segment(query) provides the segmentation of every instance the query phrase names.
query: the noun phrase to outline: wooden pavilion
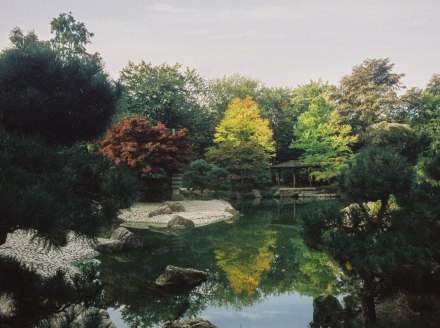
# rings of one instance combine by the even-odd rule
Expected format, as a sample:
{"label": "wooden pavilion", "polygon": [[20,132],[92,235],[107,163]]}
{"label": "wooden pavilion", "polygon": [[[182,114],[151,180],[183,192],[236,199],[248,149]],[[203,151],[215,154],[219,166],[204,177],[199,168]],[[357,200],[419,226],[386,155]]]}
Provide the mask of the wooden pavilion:
{"label": "wooden pavilion", "polygon": [[309,168],[308,179],[309,183],[309,187],[311,187],[312,180],[310,174],[312,165],[306,164],[296,160],[289,160],[289,161],[277,164],[272,166],[272,170],[275,171],[275,179],[277,183],[278,187],[279,186],[281,181],[282,181],[282,172],[289,169],[292,177],[292,184],[293,188],[296,188],[297,180],[297,175],[301,169],[305,168]]}

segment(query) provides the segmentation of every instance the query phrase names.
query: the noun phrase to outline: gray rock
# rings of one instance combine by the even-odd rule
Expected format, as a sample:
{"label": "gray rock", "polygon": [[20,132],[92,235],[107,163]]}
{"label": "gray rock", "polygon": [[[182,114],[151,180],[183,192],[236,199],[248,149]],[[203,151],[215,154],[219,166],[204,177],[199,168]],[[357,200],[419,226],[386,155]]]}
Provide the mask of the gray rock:
{"label": "gray rock", "polygon": [[238,216],[239,214],[239,212],[235,209],[231,207],[228,207],[227,209],[226,207],[224,211],[233,215],[234,216]]}
{"label": "gray rock", "polygon": [[0,297],[0,318],[7,318],[13,316],[15,311],[15,302],[11,295],[7,294],[1,294]]}
{"label": "gray rock", "polygon": [[124,243],[124,250],[141,248],[143,247],[142,241],[134,234],[127,229],[123,227],[118,227],[120,228],[115,229],[112,234],[110,238],[110,240],[118,240]]}
{"label": "gray rock", "polygon": [[125,246],[125,242],[118,240],[114,240],[99,238],[96,242],[91,244],[91,247],[97,251],[101,253],[111,253],[118,252],[123,250]]}
{"label": "gray rock", "polygon": [[165,323],[161,328],[216,328],[218,327],[214,325],[208,321],[200,318],[196,318],[194,319],[183,321],[170,321]]}
{"label": "gray rock", "polygon": [[96,250],[101,253],[111,253],[140,248],[143,247],[142,241],[134,234],[127,229],[123,227],[119,227],[112,232],[110,239],[106,239],[98,238],[97,242],[93,243],[91,246]]}
{"label": "gray rock", "polygon": [[255,198],[262,198],[262,196],[259,190],[257,189],[253,189],[252,192],[253,193]]}
{"label": "gray rock", "polygon": [[163,274],[159,276],[155,282],[155,284],[161,287],[173,287],[178,288],[193,287],[207,280],[207,275],[205,272],[189,268],[184,268],[168,265],[165,270]]}
{"label": "gray rock", "polygon": [[172,214],[173,212],[171,208],[167,205],[164,205],[155,210],[150,212],[148,215],[148,217],[150,217],[167,214]]}
{"label": "gray rock", "polygon": [[178,215],[174,215],[172,219],[168,222],[167,227],[170,228],[176,229],[187,228],[191,228],[195,227],[195,225],[193,221]]}
{"label": "gray rock", "polygon": [[343,317],[343,309],[340,303],[337,298],[331,295],[321,295],[313,300],[313,321],[314,327],[334,327],[338,326]]}
{"label": "gray rock", "polygon": [[184,212],[186,211],[184,206],[180,203],[176,202],[167,202],[166,204],[172,211],[173,212]]}

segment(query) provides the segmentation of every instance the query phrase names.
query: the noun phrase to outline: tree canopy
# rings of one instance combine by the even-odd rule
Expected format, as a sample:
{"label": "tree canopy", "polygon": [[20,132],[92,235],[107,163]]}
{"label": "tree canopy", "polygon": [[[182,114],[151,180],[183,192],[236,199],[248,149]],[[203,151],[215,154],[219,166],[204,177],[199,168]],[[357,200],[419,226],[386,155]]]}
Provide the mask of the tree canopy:
{"label": "tree canopy", "polygon": [[275,150],[275,147],[273,139],[273,133],[270,128],[268,120],[262,119],[259,110],[258,106],[254,100],[249,96],[244,99],[234,98],[230,103],[223,119],[217,127],[214,136],[214,142],[217,143],[228,142],[236,146],[237,146],[243,143],[252,141],[259,145],[268,155],[272,156]]}
{"label": "tree canopy", "polygon": [[50,40],[50,42],[53,48],[59,51],[60,55],[64,58],[75,57],[94,57],[97,59],[98,55],[89,55],[86,51],[86,45],[92,42],[89,40],[95,35],[87,30],[83,22],[77,22],[70,11],[68,14],[62,13],[51,21],[51,32],[55,34],[54,38]]}
{"label": "tree canopy", "polygon": [[26,41],[17,46],[3,51],[0,55],[0,122],[6,130],[27,135],[37,135],[52,144],[60,145],[73,143],[78,140],[88,140],[98,136],[105,131],[113,115],[118,97],[117,87],[104,72],[101,65],[98,61],[79,58],[63,58],[46,43],[37,41]]}
{"label": "tree canopy", "polygon": [[192,159],[191,147],[190,140],[187,134],[187,129],[182,129],[177,131],[171,130],[161,123],[153,125],[145,119],[139,118],[126,118],[119,123],[112,126],[103,139],[97,142],[100,153],[112,160],[118,165],[124,165],[139,173],[162,173],[171,174],[177,172]]}
{"label": "tree canopy", "polygon": [[156,66],[142,61],[138,64],[130,63],[120,72],[120,81],[123,87],[122,99],[118,116],[141,117],[153,123],[161,122],[171,129],[187,128],[193,140],[193,149],[200,154],[213,144],[211,140],[215,123],[213,114],[203,104],[204,92],[206,88],[204,80],[193,70],[188,68],[184,69],[179,63],[172,66],[165,64]]}
{"label": "tree canopy", "polygon": [[300,158],[304,163],[312,167],[311,175],[318,180],[322,180],[329,181],[339,175],[341,169],[352,156],[352,151],[350,147],[358,138],[351,135],[351,129],[350,125],[339,125],[334,114],[335,103],[330,100],[329,94],[330,86],[321,84],[321,82],[311,82],[309,85],[301,87],[302,93],[308,96],[295,99],[302,108],[303,113],[299,115],[298,120],[293,127],[293,133],[295,137],[290,147],[303,151]]}
{"label": "tree canopy", "polygon": [[339,87],[335,90],[335,99],[337,104],[336,111],[338,113],[339,121],[343,124],[349,124],[352,128],[354,134],[358,134],[364,131],[370,125],[385,120],[392,121],[400,103],[398,92],[402,87],[401,79],[405,74],[397,74],[392,72],[394,66],[388,58],[383,59],[365,59],[362,64],[353,67],[352,74],[342,77]]}

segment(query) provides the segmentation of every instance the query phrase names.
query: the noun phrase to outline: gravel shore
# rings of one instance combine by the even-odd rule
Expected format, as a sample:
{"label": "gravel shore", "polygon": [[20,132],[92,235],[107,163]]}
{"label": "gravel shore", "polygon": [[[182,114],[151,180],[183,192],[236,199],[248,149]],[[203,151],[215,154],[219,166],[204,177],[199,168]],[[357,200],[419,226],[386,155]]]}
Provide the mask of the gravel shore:
{"label": "gravel shore", "polygon": [[[72,232],[68,237],[68,242],[66,246],[57,248],[49,248],[38,238],[33,238],[34,235],[30,232],[19,230],[9,234],[5,244],[0,245],[0,256],[12,256],[16,258],[27,266],[35,269],[37,273],[43,276],[52,276],[59,268],[69,273],[77,272],[72,263],[89,258],[96,257],[99,253],[94,250],[90,245],[90,241],[83,238],[76,237]],[[225,220],[230,218],[234,215],[225,210],[232,210],[232,206],[228,202],[221,200],[200,201],[184,200],[185,201],[160,203],[140,203],[136,204],[129,209],[123,211],[119,216],[121,220],[127,223],[136,223],[160,227],[166,227],[167,223],[172,219],[174,215],[179,215],[194,222],[195,226],[201,226]],[[162,214],[150,217],[147,215],[152,212],[167,204],[178,204],[183,206],[185,211],[168,214]]]}
{"label": "gravel shore", "polygon": [[76,272],[76,268],[71,264],[77,261],[97,256],[99,254],[90,246],[90,242],[83,238],[77,237],[72,233],[68,235],[68,242],[66,246],[57,248],[45,246],[43,242],[37,237],[33,238],[33,233],[21,230],[17,230],[9,234],[5,244],[0,245],[0,256],[12,256],[16,258],[27,266],[36,270],[37,273],[43,276],[53,276],[58,269],[65,270],[68,274]]}
{"label": "gravel shore", "polygon": [[[172,219],[174,215],[178,215],[193,221],[196,227],[210,224],[226,220],[234,215],[227,211],[227,209],[233,210],[231,204],[223,200],[211,200],[207,201],[197,200],[183,200],[185,201],[180,201],[161,203],[139,203],[134,205],[129,209],[123,211],[119,216],[120,219],[125,222],[142,223],[157,227],[166,227],[168,222]],[[179,212],[174,212],[171,214],[162,214],[150,217],[149,218],[148,214],[167,204],[179,204],[184,207],[185,211]]]}

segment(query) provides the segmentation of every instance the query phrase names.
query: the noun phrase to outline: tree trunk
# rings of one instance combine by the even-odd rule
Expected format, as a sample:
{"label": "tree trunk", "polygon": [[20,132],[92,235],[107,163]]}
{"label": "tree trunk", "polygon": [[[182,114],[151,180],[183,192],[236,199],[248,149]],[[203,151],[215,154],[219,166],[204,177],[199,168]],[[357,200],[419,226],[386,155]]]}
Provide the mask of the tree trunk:
{"label": "tree trunk", "polygon": [[376,321],[375,302],[374,304],[375,292],[374,284],[372,278],[369,278],[364,281],[364,285],[361,296],[362,302],[362,306],[363,316],[366,328],[375,327]]}

